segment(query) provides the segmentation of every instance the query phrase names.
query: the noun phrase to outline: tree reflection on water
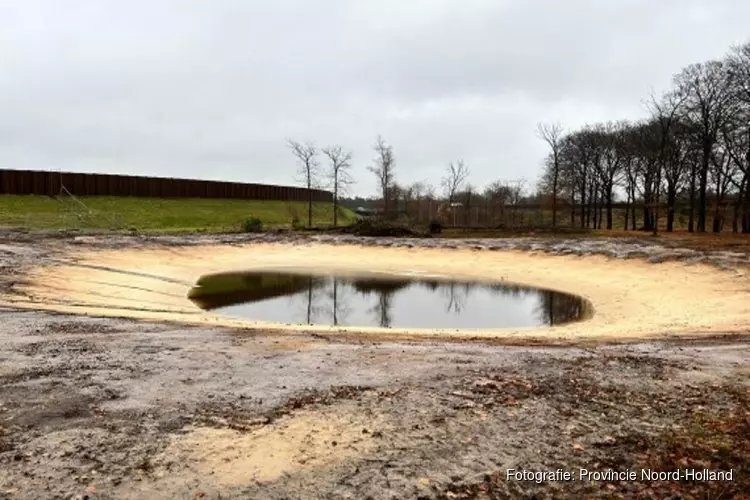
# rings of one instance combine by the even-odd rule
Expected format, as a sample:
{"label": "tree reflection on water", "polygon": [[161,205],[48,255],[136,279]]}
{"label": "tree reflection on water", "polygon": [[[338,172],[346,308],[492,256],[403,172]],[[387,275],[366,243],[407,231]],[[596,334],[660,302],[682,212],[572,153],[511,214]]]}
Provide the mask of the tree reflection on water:
{"label": "tree reflection on water", "polygon": [[[461,316],[472,302],[472,294],[477,293],[519,300],[534,299],[533,314],[538,325],[558,325],[586,318],[591,314],[591,306],[587,301],[575,296],[547,290],[541,290],[508,283],[485,283],[439,279],[411,279],[398,276],[330,276],[275,272],[251,272],[247,273],[229,273],[203,277],[188,296],[200,307],[207,310],[220,309],[231,305],[260,303],[271,299],[288,296],[295,305],[290,311],[290,315],[309,324],[349,325],[349,315],[357,308],[352,307],[351,302],[371,301],[366,310],[374,325],[387,328],[393,326],[394,301],[403,293],[408,294],[419,289],[429,291],[442,298],[442,308],[446,316]],[[406,295],[399,300],[409,301],[414,296]]]}

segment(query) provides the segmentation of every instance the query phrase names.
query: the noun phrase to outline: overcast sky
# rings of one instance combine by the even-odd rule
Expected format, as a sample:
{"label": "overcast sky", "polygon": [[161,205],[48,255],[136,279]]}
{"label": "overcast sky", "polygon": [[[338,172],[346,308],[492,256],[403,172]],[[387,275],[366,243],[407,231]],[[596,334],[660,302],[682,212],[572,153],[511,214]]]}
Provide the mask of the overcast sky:
{"label": "overcast sky", "polygon": [[648,90],[668,87],[673,73],[690,63],[723,56],[729,46],[749,39],[750,0],[379,0],[0,0],[0,168],[118,173],[288,184],[296,182],[294,160],[285,144],[287,137],[323,145],[338,143],[353,150],[358,195],[375,192],[374,176],[365,169],[373,162],[371,146],[379,133],[395,148],[397,181],[439,180],[449,160],[463,158],[472,169],[471,184],[481,187],[495,180],[520,178],[536,181],[547,149],[534,135],[537,121],[559,121],[569,128],[599,120],[642,117]]}

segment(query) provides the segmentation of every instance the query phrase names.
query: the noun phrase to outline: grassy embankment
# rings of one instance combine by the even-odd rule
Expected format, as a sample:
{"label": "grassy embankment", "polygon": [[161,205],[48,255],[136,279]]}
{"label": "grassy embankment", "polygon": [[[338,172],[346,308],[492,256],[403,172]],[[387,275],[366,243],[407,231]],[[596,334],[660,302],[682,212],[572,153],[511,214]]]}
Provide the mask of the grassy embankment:
{"label": "grassy embankment", "polygon": [[[117,197],[82,197],[77,199],[34,196],[0,195],[0,228],[19,228],[31,230],[62,229],[87,229],[136,230],[146,232],[222,232],[241,231],[245,220],[258,217],[263,223],[264,228],[291,227],[295,218],[303,224],[307,222],[307,204],[302,202],[220,199],[173,199]],[[313,208],[313,225],[328,225],[332,223],[333,208],[331,203],[314,203]],[[356,217],[348,209],[340,209],[339,224],[343,225],[351,223]]]}

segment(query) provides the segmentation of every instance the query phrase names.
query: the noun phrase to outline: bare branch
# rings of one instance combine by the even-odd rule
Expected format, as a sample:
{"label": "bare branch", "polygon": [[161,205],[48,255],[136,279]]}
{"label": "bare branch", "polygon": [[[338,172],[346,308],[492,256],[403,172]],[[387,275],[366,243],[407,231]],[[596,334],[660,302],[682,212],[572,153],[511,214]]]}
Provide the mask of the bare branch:
{"label": "bare branch", "polygon": [[388,216],[389,203],[395,181],[394,171],[395,165],[395,160],[392,146],[386,143],[382,136],[378,136],[374,148],[376,155],[373,166],[368,167],[368,170],[376,175],[383,200],[383,215]]}
{"label": "bare branch", "polygon": [[348,187],[354,182],[350,174],[352,154],[350,151],[345,151],[340,145],[334,145],[323,149],[323,154],[328,157],[330,164],[328,175],[330,185],[333,190],[334,205],[333,210],[333,225],[338,226],[338,201],[341,194],[346,193]]}
{"label": "bare branch", "polygon": [[298,162],[298,173],[309,192],[308,205],[308,226],[312,226],[312,218],[313,194],[312,189],[317,186],[319,173],[319,164],[317,160],[318,149],[311,143],[301,143],[290,139],[287,142],[288,146],[292,151]]}
{"label": "bare branch", "polygon": [[462,159],[455,162],[450,162],[447,168],[446,177],[443,178],[442,183],[449,203],[453,202],[456,195],[461,189],[469,175],[469,168]]}
{"label": "bare branch", "polygon": [[539,123],[537,126],[537,136],[546,142],[554,152],[559,152],[560,144],[564,134],[562,125],[558,123]]}

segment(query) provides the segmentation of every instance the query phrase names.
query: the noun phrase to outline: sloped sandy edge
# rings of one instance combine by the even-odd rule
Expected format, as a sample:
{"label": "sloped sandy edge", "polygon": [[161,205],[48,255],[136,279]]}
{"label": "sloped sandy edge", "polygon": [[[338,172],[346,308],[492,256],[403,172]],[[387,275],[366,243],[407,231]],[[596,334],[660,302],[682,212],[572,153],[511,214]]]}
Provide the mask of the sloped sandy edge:
{"label": "sloped sandy edge", "polygon": [[[750,289],[745,270],[720,270],[713,266],[675,262],[653,263],[635,259],[624,260],[601,256],[566,256],[508,250],[502,251],[432,248],[388,248],[353,245],[252,243],[237,245],[218,245],[71,251],[55,264],[37,267],[26,273],[24,282],[14,287],[13,294],[0,297],[0,305],[96,316],[110,316],[278,332],[315,332],[326,335],[384,338],[433,339],[477,339],[524,343],[536,340],[547,343],[589,340],[622,340],[664,336],[747,332],[750,321]],[[500,280],[576,294],[588,299],[594,305],[595,315],[588,321],[559,327],[536,329],[440,330],[357,328],[276,324],[236,320],[203,313],[186,299],[187,291],[201,275],[214,272],[281,268],[380,272]]]}

